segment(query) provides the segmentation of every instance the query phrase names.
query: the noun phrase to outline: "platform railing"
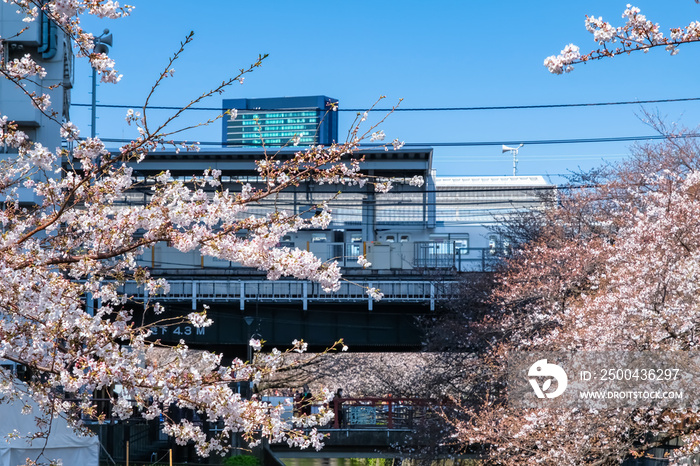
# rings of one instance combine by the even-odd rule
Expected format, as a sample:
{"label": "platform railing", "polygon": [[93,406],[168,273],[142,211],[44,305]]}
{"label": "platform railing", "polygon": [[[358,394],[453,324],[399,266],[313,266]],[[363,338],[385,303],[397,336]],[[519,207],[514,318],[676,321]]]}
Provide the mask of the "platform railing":
{"label": "platform railing", "polygon": [[[279,243],[280,247],[297,247],[309,251],[322,261],[336,261],[345,273],[368,273],[372,272],[402,274],[434,269],[439,270],[447,269],[462,272],[491,272],[509,252],[509,248],[504,246],[480,247],[468,247],[461,241],[372,242],[306,242],[302,244],[287,242]],[[239,273],[255,273],[253,269],[248,269],[235,262],[216,258],[201,256],[195,251],[183,253],[159,243],[140,257],[139,264],[165,274],[185,273],[194,270],[199,270],[198,275],[208,272],[216,273],[235,270]],[[357,261],[359,256],[364,256],[372,265],[365,270]]]}

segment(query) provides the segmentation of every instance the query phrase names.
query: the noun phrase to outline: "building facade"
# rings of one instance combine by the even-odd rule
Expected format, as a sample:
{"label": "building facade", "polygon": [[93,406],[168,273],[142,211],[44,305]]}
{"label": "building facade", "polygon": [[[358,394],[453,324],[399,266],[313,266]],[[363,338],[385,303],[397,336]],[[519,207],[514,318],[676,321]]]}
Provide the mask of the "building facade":
{"label": "building facade", "polygon": [[[73,83],[73,54],[69,38],[45,15],[41,12],[36,20],[30,23],[23,22],[21,16],[15,13],[17,5],[2,3],[0,7],[0,36],[4,41],[3,59],[5,63],[30,55],[38,64],[46,69],[46,76],[42,78],[37,76],[33,78],[31,83],[26,84],[26,93],[48,93],[51,97],[52,107],[57,113],[57,119],[69,121],[70,93]],[[21,130],[25,131],[31,139],[53,149],[62,145],[57,125],[39,110],[31,105],[25,93],[9,80],[3,78],[0,82],[0,101],[2,114],[6,115],[10,121],[15,121]],[[55,89],[49,88],[57,85]]]}
{"label": "building facade", "polygon": [[[0,113],[17,124],[18,129],[26,133],[31,141],[38,142],[52,152],[63,147],[58,122],[70,121],[69,114],[74,75],[74,59],[70,39],[41,10],[36,20],[30,23],[22,22],[22,16],[15,13],[18,7],[12,3],[0,3],[0,36],[4,43],[1,49],[3,63],[8,63],[16,59],[20,60],[27,54],[46,70],[45,77],[33,76],[31,81],[24,81],[24,89],[7,79],[0,79]],[[48,94],[51,99],[51,107],[48,113],[55,112],[51,118],[31,104],[27,94],[33,93],[37,95]],[[32,191],[24,188],[19,188],[19,195],[22,202],[33,203],[37,202]],[[16,149],[0,145],[0,155],[16,153]]]}

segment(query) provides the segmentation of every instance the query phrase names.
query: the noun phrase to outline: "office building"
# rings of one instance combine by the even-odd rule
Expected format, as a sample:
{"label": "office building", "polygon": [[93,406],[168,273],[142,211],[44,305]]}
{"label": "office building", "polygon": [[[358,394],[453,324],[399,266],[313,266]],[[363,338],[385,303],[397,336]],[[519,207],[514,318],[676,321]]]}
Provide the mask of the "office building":
{"label": "office building", "polygon": [[323,96],[245,99],[224,99],[222,105],[224,111],[236,109],[237,114],[236,118],[223,118],[223,129],[222,144],[227,147],[260,147],[264,144],[269,147],[278,147],[296,144],[300,146],[333,144],[338,138],[338,113],[332,109],[338,105],[338,100]]}

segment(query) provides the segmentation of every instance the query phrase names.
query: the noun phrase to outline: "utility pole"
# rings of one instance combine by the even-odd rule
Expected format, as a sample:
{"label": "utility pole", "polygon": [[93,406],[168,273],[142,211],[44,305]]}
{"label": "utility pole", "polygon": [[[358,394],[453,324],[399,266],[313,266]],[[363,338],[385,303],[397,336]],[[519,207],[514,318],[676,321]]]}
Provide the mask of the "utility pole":
{"label": "utility pole", "polygon": [[[93,53],[102,53],[107,54],[113,43],[113,36],[110,34],[109,29],[104,29],[103,34],[94,39],[94,46]],[[92,99],[91,130],[91,137],[95,139],[96,133],[96,91],[97,71],[93,66],[92,75]]]}

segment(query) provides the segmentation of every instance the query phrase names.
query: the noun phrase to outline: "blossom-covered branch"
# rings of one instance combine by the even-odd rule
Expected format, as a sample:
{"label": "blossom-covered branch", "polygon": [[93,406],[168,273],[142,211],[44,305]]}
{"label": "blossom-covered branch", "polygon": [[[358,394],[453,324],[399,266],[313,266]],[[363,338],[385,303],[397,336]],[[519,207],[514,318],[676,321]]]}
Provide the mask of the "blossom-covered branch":
{"label": "blossom-covered branch", "polygon": [[[47,419],[60,414],[78,426],[85,417],[102,420],[93,401],[94,391],[121,386],[120,396],[112,399],[116,416],[126,419],[138,412],[148,419],[165,416],[167,430],[179,443],[194,442],[200,455],[227,450],[232,433],[240,433],[253,443],[264,437],[302,447],[320,447],[322,436],[312,428],[329,421],[329,412],[283,420],[281,411],[255,399],[243,399],[230,388],[234,382],[257,381],[279,369],[282,360],[274,349],[270,357],[222,364],[221,355],[201,351],[194,356],[184,342],[169,348],[154,337],[152,325],[167,326],[185,322],[199,328],[212,324],[204,308],[176,318],[164,318],[158,296],[168,291],[169,283],[138,264],[145,249],[163,242],[183,253],[197,249],[201,254],[236,262],[266,272],[269,280],[287,276],[317,282],[329,293],[340,288],[340,269],[335,261],[323,262],[306,250],[278,246],[286,234],[303,229],[328,227],[332,215],[326,203],[310,207],[318,213],[311,216],[276,209],[265,215],[253,215],[248,207],[302,183],[334,184],[344,186],[372,183],[381,191],[390,187],[361,173],[357,150],[364,141],[380,139],[381,131],[374,125],[367,129],[362,124],[367,115],[350,128],[347,142],[301,149],[289,157],[267,151],[255,162],[262,184],[256,187],[244,182],[222,187],[220,170],[208,169],[187,179],[175,178],[167,170],[137,182],[133,170],[156,149],[170,143],[168,137],[190,127],[177,128],[177,117],[191,105],[243,81],[244,75],[261,64],[262,55],[253,64],[195,98],[181,110],[157,124],[147,120],[148,98],[140,112],[129,111],[126,118],[138,131],[134,140],[111,152],[99,138],[81,138],[79,128],[71,122],[57,122],[56,130],[71,143],[71,149],[50,148],[32,140],[13,122],[0,117],[0,141],[11,153],[0,162],[0,224],[0,357],[28,367],[37,376],[23,386],[11,374],[0,368],[0,392],[9,397],[32,396]],[[79,56],[87,57],[106,82],[119,81],[112,61],[94,51],[94,38],[80,27],[81,14],[118,19],[132,9],[109,0],[14,0],[29,23],[44,13],[72,38]],[[167,408],[172,404],[200,412],[224,425],[216,437],[207,437],[199,427],[185,421],[178,423],[167,417]],[[21,86],[45,72],[30,56],[0,64],[0,73]],[[166,65],[149,95],[149,99],[165,78],[175,74],[173,64],[192,36],[188,37]],[[144,193],[144,203],[134,205],[123,202],[132,192]],[[127,282],[138,284],[140,297],[128,296],[122,291]],[[160,349],[167,353],[167,365],[150,356]],[[295,341],[289,351],[303,351],[307,344]],[[197,144],[184,146],[184,150],[198,150]],[[369,294],[381,298],[379,290],[372,289]],[[423,179],[413,178],[409,183],[419,185]],[[36,106],[41,99],[28,93]],[[30,192],[32,203],[21,195]],[[135,310],[146,315],[136,320]],[[69,402],[64,393],[78,400]],[[257,351],[261,342],[251,342]]]}
{"label": "blossom-covered branch", "polygon": [[567,45],[559,55],[546,57],[544,64],[551,73],[558,74],[573,71],[573,65],[603,58],[613,57],[620,54],[641,51],[647,52],[651,49],[657,47],[663,47],[673,55],[678,54],[678,47],[683,44],[700,41],[700,22],[694,21],[685,27],[671,28],[668,36],[664,36],[658,24],[650,21],[641,13],[639,8],[632,6],[628,4],[621,17],[626,20],[625,25],[616,27],[602,19],[602,17],[586,16],[585,25],[587,30],[593,35],[593,39],[601,47],[586,54],[581,54],[579,47],[573,44]]}
{"label": "blossom-covered branch", "polygon": [[[647,450],[672,440],[684,445],[671,453],[670,463],[699,451],[700,425],[697,413],[700,401],[689,396],[684,405],[670,406],[639,399],[622,406],[581,407],[542,404],[539,408],[516,407],[510,403],[506,369],[515,352],[564,352],[651,351],[668,353],[680,367],[685,359],[693,359],[698,346],[700,254],[700,146],[692,140],[671,138],[663,142],[636,147],[629,161],[599,171],[594,182],[559,191],[557,205],[537,213],[527,240],[519,245],[496,275],[487,295],[461,297],[460,301],[478,301],[460,321],[453,346],[471,347],[476,334],[481,335],[478,360],[468,361],[468,384],[478,388],[457,413],[449,413],[457,437],[465,447],[486,447],[485,454],[497,464],[617,464],[630,455],[645,455]],[[659,127],[660,132],[678,134],[678,130]],[[474,316],[480,305],[487,311]]]}

